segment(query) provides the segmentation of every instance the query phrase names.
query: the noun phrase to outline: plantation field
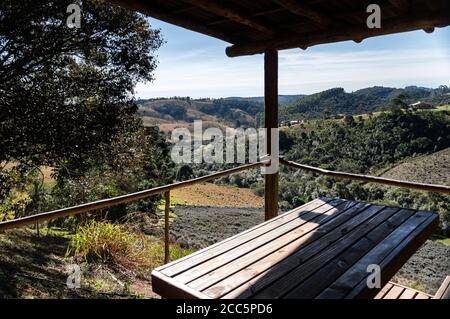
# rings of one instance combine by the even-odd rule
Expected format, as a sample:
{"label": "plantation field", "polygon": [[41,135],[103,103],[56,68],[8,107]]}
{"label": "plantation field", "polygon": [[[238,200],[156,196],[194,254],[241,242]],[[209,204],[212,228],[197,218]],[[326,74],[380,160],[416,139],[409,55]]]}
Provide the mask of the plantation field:
{"label": "plantation field", "polygon": [[450,185],[450,147],[441,151],[432,154],[414,158],[398,165],[389,170],[382,175],[384,177],[411,181],[416,182],[447,185]]}
{"label": "plantation field", "polygon": [[225,207],[248,208],[264,208],[264,198],[256,195],[252,190],[244,188],[239,188],[234,186],[218,185],[211,183],[205,183],[203,184],[198,184],[183,188],[178,189],[171,191],[171,201],[172,205],[187,205],[202,206]]}
{"label": "plantation field", "polygon": [[201,249],[246,230],[264,221],[264,209],[247,208],[187,206],[177,206],[172,210],[177,217],[170,227],[171,238],[178,243],[182,248],[197,249]]}

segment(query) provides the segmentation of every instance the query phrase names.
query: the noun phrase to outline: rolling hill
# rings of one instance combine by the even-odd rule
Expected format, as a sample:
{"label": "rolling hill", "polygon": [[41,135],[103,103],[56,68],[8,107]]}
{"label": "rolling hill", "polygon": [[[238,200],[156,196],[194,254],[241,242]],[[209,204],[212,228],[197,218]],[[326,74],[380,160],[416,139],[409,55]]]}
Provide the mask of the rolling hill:
{"label": "rolling hill", "polygon": [[394,107],[402,107],[418,101],[426,102],[432,105],[437,105],[448,104],[450,101],[450,89],[446,86],[441,86],[435,89],[413,86],[409,86],[402,89],[383,87],[374,87],[362,89],[348,93],[342,88],[335,88],[307,96],[288,105],[280,108],[280,120],[306,119],[321,118],[339,114],[361,114],[379,111],[385,108]]}
{"label": "rolling hill", "polygon": [[[317,119],[342,114],[365,114],[378,111],[390,107],[402,107],[418,101],[426,102],[432,105],[450,104],[450,88],[446,86],[441,86],[435,89],[413,86],[402,88],[376,87],[364,88],[350,93],[341,88],[335,88],[309,95],[279,95],[280,115],[280,121],[285,121],[303,119]],[[192,99],[188,97],[173,97],[171,98],[163,98],[143,100],[138,100],[139,114],[143,119],[145,125],[170,126],[176,124],[182,124],[187,125],[195,120],[202,120],[205,125],[240,127],[254,127],[262,124],[264,104],[264,97],[231,97],[216,99]]]}

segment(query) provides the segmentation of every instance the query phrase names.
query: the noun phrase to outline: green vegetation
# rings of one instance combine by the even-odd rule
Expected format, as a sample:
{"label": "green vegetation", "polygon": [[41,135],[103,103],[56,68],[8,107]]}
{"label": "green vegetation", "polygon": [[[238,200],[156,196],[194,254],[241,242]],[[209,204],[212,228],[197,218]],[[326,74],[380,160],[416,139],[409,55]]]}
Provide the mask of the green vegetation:
{"label": "green vegetation", "polygon": [[445,245],[450,246],[450,238],[448,238],[439,240],[437,241]]}
{"label": "green vegetation", "polygon": [[378,168],[387,166],[409,156],[437,151],[450,146],[450,137],[448,127],[448,119],[446,115],[442,114],[415,112],[395,110],[391,112],[386,112],[367,120],[355,119],[350,116],[345,118],[343,122],[330,122],[325,125],[319,124],[315,130],[308,132],[299,132],[300,134],[292,137],[294,141],[294,145],[286,156],[292,159],[298,160],[303,163],[338,170],[360,173],[366,173]]}
{"label": "green vegetation", "polygon": [[[448,111],[446,104],[450,103],[450,90],[447,86],[443,85],[435,89],[411,86],[400,89],[387,87],[374,87],[366,88],[349,93],[340,87],[309,95],[279,95],[280,121],[284,122],[292,120],[313,119],[342,118],[346,115],[359,115],[365,118],[376,114],[384,110],[404,108],[408,108],[410,104],[420,101],[431,106],[437,106],[436,109],[423,109],[429,111]],[[259,127],[263,125],[263,115],[264,97],[232,97],[216,99],[203,98],[199,99],[192,99],[188,97],[172,97],[143,100],[139,100],[139,114],[148,122],[159,125],[173,121],[191,122],[195,120],[216,121],[234,127],[255,125]]]}
{"label": "green vegetation", "polygon": [[[159,30],[152,29],[143,15],[97,0],[67,0],[46,2],[5,0],[0,3],[0,221],[16,218],[128,193],[167,183],[174,178],[174,165],[170,159],[168,145],[163,135],[155,128],[145,128],[137,112],[138,108],[134,99],[134,88],[137,83],[152,81],[157,62],[156,52],[163,42]],[[163,259],[163,249],[160,241],[142,232],[151,232],[157,218],[155,211],[159,197],[78,216],[53,221],[41,226],[39,238],[27,228],[2,237],[0,248],[2,270],[8,270],[7,274],[2,274],[0,292],[8,296],[35,296],[54,297],[72,295],[64,291],[66,277],[64,254],[69,245],[70,258],[84,262],[89,286],[104,287],[111,281],[108,267],[128,267],[147,274]],[[80,29],[66,27],[67,5],[76,3],[80,6],[83,18]],[[106,272],[100,276],[90,266],[99,264]],[[174,247],[172,252],[174,259],[187,253]],[[42,281],[42,291],[35,288],[32,281]],[[68,235],[54,233],[55,226]],[[132,220],[136,229],[131,229],[127,226]],[[127,275],[126,281],[140,280]],[[52,279],[54,288],[47,289]],[[94,218],[106,221],[89,221]],[[26,284],[23,278],[31,278]]]}
{"label": "green vegetation", "polygon": [[[450,146],[449,115],[445,112],[427,112],[407,110],[392,110],[365,118],[348,116],[339,120],[318,120],[306,121],[304,125],[299,125],[283,129],[283,139],[280,133],[280,148],[286,158],[297,162],[333,170],[376,175],[401,162],[413,159],[425,154],[435,153]],[[441,214],[441,232],[447,235],[450,231],[450,197],[445,195],[384,186],[377,184],[367,184],[345,180],[335,180],[322,176],[316,176],[308,172],[281,167],[280,180],[280,209],[286,210],[300,205],[321,195],[351,199],[404,207],[437,211]],[[263,182],[258,177],[259,172],[244,172],[218,181],[222,183],[230,183],[243,187],[251,187],[258,195],[263,195]],[[404,175],[400,179],[409,180],[409,175]],[[433,179],[430,172],[427,181]]]}
{"label": "green vegetation", "polygon": [[419,101],[430,103],[430,105],[442,105],[450,102],[449,88],[444,85],[434,89],[412,86],[400,89],[385,87],[375,87],[362,89],[351,93],[347,93],[341,88],[335,88],[307,96],[292,103],[280,109],[280,121],[292,120],[320,118],[327,118],[341,114],[357,114],[370,113],[391,108],[402,108],[406,107],[410,104]]}
{"label": "green vegetation", "polygon": [[[302,163],[330,169],[356,173],[367,173],[372,174],[404,159],[410,157],[415,157],[421,154],[433,153],[450,146],[450,140],[448,115],[434,112],[418,112],[394,110],[365,120],[361,119],[346,118],[343,122],[328,123],[308,132],[299,132],[293,136],[294,146],[286,153],[286,157],[295,161]],[[366,184],[348,181],[337,181],[321,176],[315,178],[303,172],[298,172],[293,175],[284,175],[280,195],[283,201],[294,206],[320,194],[324,194],[351,199],[382,202],[393,205],[433,210],[441,213],[441,227],[444,232],[449,232],[450,218],[449,214],[450,202],[449,196],[439,194],[414,191],[406,189]],[[408,180],[408,175],[401,178]]]}
{"label": "green vegetation", "polygon": [[[2,57],[8,57],[0,61],[0,187],[0,220],[10,219],[87,202],[107,197],[115,196],[166,183],[173,178],[173,165],[169,157],[169,150],[164,138],[156,129],[143,127],[141,119],[136,115],[137,107],[133,98],[133,89],[137,82],[151,81],[156,64],[155,53],[163,41],[158,30],[151,29],[146,19],[142,15],[98,1],[77,1],[84,15],[80,30],[67,28],[65,12],[68,5],[75,2],[67,0],[45,4],[29,1],[24,3],[8,0],[0,3],[0,45]],[[112,220],[122,219],[129,211],[152,212],[158,197],[126,207],[121,206],[102,212]],[[45,168],[51,168],[51,184],[46,177]],[[69,219],[69,226],[74,226],[79,219]],[[22,34],[33,34],[24,38]]]}
{"label": "green vegetation", "polygon": [[[75,256],[88,263],[110,263],[122,266],[126,269],[143,272],[147,272],[162,264],[164,259],[164,244],[156,237],[145,235],[141,232],[134,231],[129,226],[117,224],[112,224],[105,221],[98,221],[92,220],[79,227],[76,233],[73,237],[67,252],[67,256]],[[180,258],[191,252],[188,250],[182,250],[177,246],[173,244],[170,247],[170,255],[172,260]]]}

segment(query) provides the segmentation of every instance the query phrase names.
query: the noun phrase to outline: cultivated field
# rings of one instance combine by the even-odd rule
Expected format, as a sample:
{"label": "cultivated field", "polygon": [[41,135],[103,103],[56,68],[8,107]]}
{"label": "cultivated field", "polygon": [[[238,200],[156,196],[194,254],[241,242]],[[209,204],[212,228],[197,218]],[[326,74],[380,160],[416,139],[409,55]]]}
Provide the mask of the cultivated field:
{"label": "cultivated field", "polygon": [[240,188],[232,186],[218,185],[211,183],[205,183],[203,184],[198,184],[183,188],[174,190],[171,193],[172,197],[171,198],[172,202],[183,205],[206,206],[223,207],[246,208],[264,208],[264,198],[256,195],[252,190],[244,188]]}
{"label": "cultivated field", "polygon": [[410,181],[435,184],[450,185],[450,147],[441,151],[428,155],[415,158],[400,164],[385,172],[382,176],[385,177]]}
{"label": "cultivated field", "polygon": [[196,206],[176,206],[173,211],[177,217],[171,226],[170,231],[172,237],[182,248],[201,249],[246,230],[264,221],[264,211],[262,208],[258,209],[252,208],[244,208]]}

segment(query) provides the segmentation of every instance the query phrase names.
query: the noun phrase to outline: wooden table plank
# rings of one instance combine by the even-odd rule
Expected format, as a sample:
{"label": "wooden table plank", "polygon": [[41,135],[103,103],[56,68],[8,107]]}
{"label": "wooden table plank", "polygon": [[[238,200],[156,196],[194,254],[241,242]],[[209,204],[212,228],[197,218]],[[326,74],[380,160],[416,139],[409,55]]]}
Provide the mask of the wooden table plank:
{"label": "wooden table plank", "polygon": [[374,299],[383,299],[383,298],[389,291],[393,286],[393,284],[389,283],[385,285],[375,297]]}
{"label": "wooden table plank", "polygon": [[385,299],[399,299],[399,298],[405,290],[403,287],[395,286],[382,298]]}
{"label": "wooden table plank", "polygon": [[295,287],[300,282],[307,278],[310,275],[318,268],[325,264],[335,257],[351,245],[363,237],[367,233],[377,226],[382,222],[392,216],[399,209],[391,209],[387,208],[380,211],[373,217],[367,220],[350,232],[324,249],[319,249],[315,251],[315,256],[311,259],[297,267],[293,270],[254,296],[256,298],[280,298],[288,291]]}
{"label": "wooden table plank", "polygon": [[[240,292],[233,293],[243,293],[244,284],[250,287],[249,280],[268,270],[279,262],[284,260],[295,252],[299,250],[299,247],[303,247],[328,233],[332,230],[353,218],[369,207],[367,204],[362,205],[360,204],[352,207],[326,223],[319,225],[314,225],[314,227],[319,226],[312,231],[298,238],[277,250],[272,251],[265,257],[235,273],[226,277],[203,292],[214,298],[219,298],[228,293],[236,287],[240,287]],[[254,260],[252,255],[250,259],[243,259],[242,262],[247,266],[249,260]],[[382,208],[372,207],[371,211],[380,209]],[[271,243],[271,247],[276,247],[275,243]],[[226,296],[229,298],[232,296]]]}
{"label": "wooden table plank", "polygon": [[[426,294],[422,295],[400,285],[388,283],[389,279],[425,240],[437,225],[438,219],[436,213],[380,206],[357,202],[326,198],[316,200],[191,255],[158,268],[152,272],[152,282],[154,291],[168,298],[354,298],[366,297],[411,299],[410,298],[431,298]],[[381,265],[383,289],[368,289],[365,280],[369,274],[366,270],[368,263]]]}
{"label": "wooden table plank", "polygon": [[[419,211],[415,215],[429,215],[428,219],[421,224],[386,257],[381,261],[380,265],[383,276],[382,277],[382,285],[386,282],[395,275],[395,274],[415,252],[430,236],[438,228],[439,220],[437,213]],[[376,293],[376,289],[367,289],[365,281],[364,279],[346,298],[372,298]]]}
{"label": "wooden table plank", "polygon": [[[342,220],[337,220],[333,223],[324,225],[318,232],[321,236],[317,236],[317,240],[309,241],[305,244],[298,242],[294,242],[296,252],[286,257],[282,262],[267,270],[228,294],[225,295],[224,298],[249,298],[258,291],[261,290],[286,274],[301,264],[305,262],[322,250],[336,242],[349,233],[354,228],[363,223],[380,212],[384,208],[381,206],[372,206],[357,212],[358,214],[353,215],[342,223]],[[263,265],[266,260],[262,262],[256,265]],[[321,234],[323,229],[324,234]]]}
{"label": "wooden table plank", "polygon": [[325,198],[321,198],[305,204],[298,208],[292,210],[275,218],[255,226],[248,230],[192,254],[163,266],[156,268],[155,270],[165,274],[167,276],[174,276],[216,256],[226,252],[232,249],[238,245],[244,243],[287,223],[294,219],[298,218],[300,214],[306,213],[307,211],[316,209],[325,205],[329,205],[330,210],[333,206],[345,202],[341,200]]}
{"label": "wooden table plank", "polygon": [[421,293],[417,293],[417,294],[414,299],[431,299],[431,297],[425,294]]}
{"label": "wooden table plank", "polygon": [[416,291],[408,289],[404,289],[403,293],[402,293],[398,299],[414,299],[414,298],[417,293]]}
{"label": "wooden table plank", "polygon": [[385,238],[410,217],[415,213],[411,210],[400,210],[387,220],[379,225],[373,230],[333,260],[321,268],[313,275],[304,282],[300,284],[293,290],[286,294],[285,298],[314,298],[322,291],[328,287],[341,275],[357,261],[372,249]]}
{"label": "wooden table plank", "polygon": [[[306,223],[292,231],[287,233],[280,237],[267,240],[265,244],[253,250],[239,258],[229,263],[225,264],[211,272],[189,283],[190,287],[201,290],[205,289],[224,278],[228,277],[236,272],[253,263],[263,264],[269,267],[283,260],[287,256],[282,252],[277,252],[283,247],[290,244],[296,248],[289,250],[293,252],[302,244],[313,241],[318,228],[323,225],[331,222],[347,211],[358,211],[363,210],[368,206],[358,204],[346,209],[339,209],[331,210],[308,223]],[[317,235],[322,237],[325,233],[321,231]],[[269,257],[268,260],[262,261],[260,260],[265,257]],[[291,244],[293,241],[295,244]]]}
{"label": "wooden table plank", "polygon": [[384,274],[385,268],[389,264],[387,259],[392,253],[392,257],[402,252],[403,248],[407,248],[408,244],[415,240],[415,238],[423,233],[429,233],[430,227],[434,230],[434,227],[431,226],[436,217],[425,212],[416,212],[414,215],[388,236],[379,244],[361,259],[318,296],[318,298],[356,298],[361,292],[370,291],[370,298],[374,297],[379,290],[375,289],[367,289],[366,279],[369,274],[366,267],[370,264],[378,264],[381,269],[381,277],[382,285],[387,283],[392,275]]}
{"label": "wooden table plank", "polygon": [[184,272],[174,277],[178,282],[187,283],[208,273],[246,254],[251,254],[255,249],[272,241],[278,241],[281,236],[282,240],[289,236],[282,236],[301,226],[306,224],[310,221],[322,218],[328,219],[335,214],[337,214],[356,204],[355,202],[343,202],[334,207],[327,204],[317,208],[312,211],[307,211],[297,218],[292,220],[288,223],[276,228],[240,245],[236,246],[232,249],[226,252],[208,260],[189,269],[189,272]]}
{"label": "wooden table plank", "polygon": [[[404,286],[397,283],[392,282],[388,282],[380,291],[374,298],[375,299],[416,299],[416,297],[418,293],[426,295],[430,298],[432,298],[432,296],[430,295],[409,287]],[[389,292],[395,287],[394,291],[401,292],[399,296],[398,294],[399,293]]]}

